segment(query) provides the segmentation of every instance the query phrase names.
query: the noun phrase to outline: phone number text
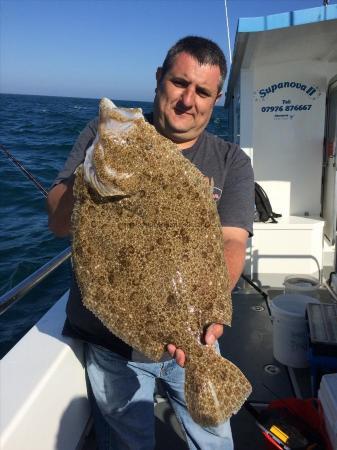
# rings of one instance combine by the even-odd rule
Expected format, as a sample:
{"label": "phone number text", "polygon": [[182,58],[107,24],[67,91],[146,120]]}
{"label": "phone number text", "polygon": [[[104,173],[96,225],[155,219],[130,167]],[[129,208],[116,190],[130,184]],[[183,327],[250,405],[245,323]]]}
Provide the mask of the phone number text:
{"label": "phone number text", "polygon": [[261,111],[264,112],[274,112],[293,111],[306,111],[310,110],[312,105],[282,105],[278,106],[269,106],[261,107]]}

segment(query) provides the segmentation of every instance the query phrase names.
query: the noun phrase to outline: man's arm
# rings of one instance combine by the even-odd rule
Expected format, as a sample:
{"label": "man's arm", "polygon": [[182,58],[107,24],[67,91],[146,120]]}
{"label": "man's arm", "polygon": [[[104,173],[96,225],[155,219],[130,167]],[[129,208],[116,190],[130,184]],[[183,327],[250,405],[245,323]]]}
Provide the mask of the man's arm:
{"label": "man's arm", "polygon": [[58,237],[68,237],[71,231],[71,218],[74,202],[73,194],[74,174],[77,167],[84,161],[86,150],[92,143],[96,135],[98,123],[98,117],[90,121],[78,137],[68,157],[64,167],[58,175],[51,190],[50,191],[46,202],[48,213],[48,225],[50,230]]}
{"label": "man's arm", "polygon": [[67,180],[65,180],[53,187],[50,191],[47,198],[48,222],[49,229],[58,237],[66,237],[70,235],[71,227],[71,218],[74,202],[73,192],[74,176],[72,176]]}
{"label": "man's arm", "polygon": [[[247,231],[241,228],[233,227],[223,227],[224,247],[224,254],[230,281],[230,288],[232,291],[240,277],[244,267],[248,235]],[[206,344],[210,345],[214,344],[216,340],[220,338],[223,333],[223,325],[221,324],[213,323],[207,329],[204,338]],[[185,354],[181,349],[177,349],[173,344],[169,344],[167,347],[169,354],[176,359],[177,364],[184,368],[185,362]]]}
{"label": "man's arm", "polygon": [[242,228],[232,227],[223,227],[224,247],[224,254],[230,280],[230,289],[233,290],[242,273],[245,263],[246,249],[248,237],[248,231]]}
{"label": "man's arm", "polygon": [[[245,261],[247,241],[248,239],[248,232],[242,228],[232,227],[223,227],[224,247],[224,255],[230,281],[230,289],[233,290],[243,271]],[[210,345],[214,344],[217,339],[220,338],[223,333],[223,325],[215,323],[209,326],[204,337],[206,344]]]}

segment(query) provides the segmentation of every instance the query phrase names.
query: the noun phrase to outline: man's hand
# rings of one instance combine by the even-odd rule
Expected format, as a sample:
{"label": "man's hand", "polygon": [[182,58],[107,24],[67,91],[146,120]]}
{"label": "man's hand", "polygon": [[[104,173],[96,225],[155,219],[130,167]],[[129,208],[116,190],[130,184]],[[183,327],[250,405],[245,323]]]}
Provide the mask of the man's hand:
{"label": "man's hand", "polygon": [[205,334],[204,339],[206,345],[214,345],[217,340],[222,336],[223,332],[223,324],[213,323],[207,329]]}
{"label": "man's hand", "polygon": [[175,358],[177,364],[181,366],[182,367],[184,367],[185,363],[185,354],[183,350],[179,349],[178,350],[174,344],[168,344],[167,347],[168,352],[172,358]]}
{"label": "man's hand", "polygon": [[[204,344],[208,345],[212,345],[220,338],[223,333],[223,325],[216,323],[212,323],[207,329],[202,338]],[[168,344],[167,349],[172,358],[175,358],[178,365],[184,368],[186,357],[184,351],[176,348],[175,344]]]}

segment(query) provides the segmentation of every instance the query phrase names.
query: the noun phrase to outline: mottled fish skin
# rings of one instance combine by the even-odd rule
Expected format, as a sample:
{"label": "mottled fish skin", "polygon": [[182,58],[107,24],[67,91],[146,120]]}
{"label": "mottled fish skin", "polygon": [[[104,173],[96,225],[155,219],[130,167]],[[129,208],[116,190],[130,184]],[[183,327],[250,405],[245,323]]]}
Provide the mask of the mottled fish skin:
{"label": "mottled fish skin", "polygon": [[100,106],[99,130],[92,149],[88,151],[85,163],[77,170],[74,191],[76,200],[72,219],[74,268],[85,306],[96,315],[111,332],[151,359],[159,361],[168,343],[173,343],[187,353],[185,391],[187,406],[193,419],[202,425],[213,426],[226,420],[239,409],[252,390],[250,384],[237,367],[217,354],[213,346],[202,345],[199,338],[210,323],[230,325],[232,312],[228,273],[225,265],[223,235],[217,211],[206,179],[195,166],[182,156],[177,146],[162,136],[143,118],[140,110],[117,109],[108,99],[102,99]]}

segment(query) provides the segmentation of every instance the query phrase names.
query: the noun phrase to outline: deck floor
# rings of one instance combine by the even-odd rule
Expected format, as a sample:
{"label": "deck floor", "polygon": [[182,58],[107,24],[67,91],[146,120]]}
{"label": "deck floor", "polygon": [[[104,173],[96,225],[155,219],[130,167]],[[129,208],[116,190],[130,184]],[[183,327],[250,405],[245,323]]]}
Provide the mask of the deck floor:
{"label": "deck floor", "polygon": [[[233,294],[233,319],[231,328],[226,328],[219,342],[222,355],[236,364],[251,382],[253,390],[249,400],[255,403],[268,403],[273,400],[293,395],[292,387],[285,367],[274,359],[272,347],[272,326],[266,305],[262,296],[254,293],[246,294]],[[239,412],[231,418],[231,423],[235,450],[245,450],[253,448],[264,449],[264,442],[262,434],[256,424],[254,418],[242,407]]]}

